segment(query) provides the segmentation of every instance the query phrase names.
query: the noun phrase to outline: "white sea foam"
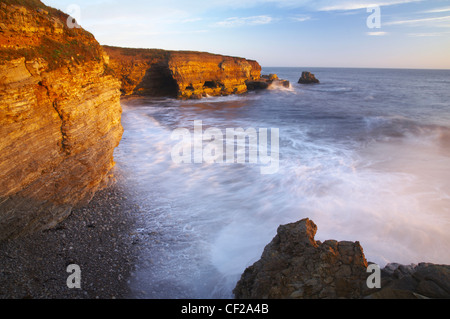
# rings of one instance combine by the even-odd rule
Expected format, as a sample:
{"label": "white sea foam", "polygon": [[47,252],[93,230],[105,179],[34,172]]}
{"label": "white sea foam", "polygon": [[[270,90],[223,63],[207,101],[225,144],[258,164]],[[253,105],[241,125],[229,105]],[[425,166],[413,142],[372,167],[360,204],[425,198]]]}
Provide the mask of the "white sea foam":
{"label": "white sea foam", "polygon": [[[169,108],[156,105],[124,108],[124,137],[116,153],[117,166],[126,176],[125,183],[133,190],[135,198],[144,211],[145,233],[158,233],[158,241],[149,238],[149,248],[144,250],[133,287],[148,293],[148,297],[192,298],[231,297],[231,290],[246,267],[258,260],[265,246],[274,236],[279,225],[310,217],[318,226],[317,240],[337,239],[361,242],[367,259],[383,266],[389,262],[409,263],[428,262],[449,264],[450,222],[450,136],[448,127],[420,124],[409,115],[392,112],[358,115],[350,121],[352,112],[342,108],[333,113],[335,104],[321,111],[319,103],[311,107],[306,92],[301,100],[279,91],[245,95],[241,97],[223,97],[184,102],[167,101]],[[226,127],[272,127],[278,123],[280,127],[280,168],[276,175],[261,176],[258,165],[238,164],[175,164],[170,159],[170,151],[174,143],[169,137],[173,129],[192,126],[193,121],[200,119],[209,126]],[[359,135],[346,134],[348,127]],[[340,120],[346,127],[334,128]],[[272,99],[280,101],[278,105],[272,105]],[[253,113],[249,113],[249,105],[253,105]]]}

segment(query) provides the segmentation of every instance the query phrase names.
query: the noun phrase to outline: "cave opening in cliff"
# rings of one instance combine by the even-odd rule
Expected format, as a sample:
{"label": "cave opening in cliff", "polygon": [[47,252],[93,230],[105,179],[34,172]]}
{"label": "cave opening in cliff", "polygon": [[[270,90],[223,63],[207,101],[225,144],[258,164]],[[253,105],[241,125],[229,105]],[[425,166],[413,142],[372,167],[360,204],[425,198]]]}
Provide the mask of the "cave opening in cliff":
{"label": "cave opening in cliff", "polygon": [[172,97],[176,97],[178,93],[179,88],[177,83],[170,72],[170,71],[164,63],[158,63],[151,66],[147,71],[140,84],[136,87],[135,92],[141,92],[149,96],[154,96],[159,97],[163,96]]}
{"label": "cave opening in cliff", "polygon": [[203,87],[206,88],[216,88],[220,85],[215,81],[205,81]]}

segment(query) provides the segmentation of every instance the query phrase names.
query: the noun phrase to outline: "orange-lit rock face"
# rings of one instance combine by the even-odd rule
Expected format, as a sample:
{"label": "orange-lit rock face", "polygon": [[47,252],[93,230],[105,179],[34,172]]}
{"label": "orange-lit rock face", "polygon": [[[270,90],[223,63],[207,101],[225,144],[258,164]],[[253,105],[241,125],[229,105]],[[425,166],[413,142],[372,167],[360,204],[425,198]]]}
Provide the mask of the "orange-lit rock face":
{"label": "orange-lit rock face", "polygon": [[57,16],[53,9],[45,10],[29,7],[6,5],[2,3],[0,9],[0,57],[0,155],[0,240],[26,233],[54,226],[68,215],[73,207],[88,202],[96,191],[108,181],[113,165],[113,151],[120,141],[123,130],[121,125],[120,82],[105,71],[105,61],[102,48],[89,33],[81,29],[69,29],[63,24],[64,15]]}
{"label": "orange-lit rock face", "polygon": [[155,96],[170,96],[184,99],[193,98],[200,98],[208,95],[213,96],[220,95],[239,94],[247,91],[246,81],[260,79],[261,66],[255,61],[201,52],[179,51],[169,51],[150,49],[130,49],[110,47],[103,47],[110,57],[110,66],[122,83],[122,91],[124,95],[133,94]]}
{"label": "orange-lit rock face", "polygon": [[245,59],[203,53],[191,52],[171,52],[168,65],[172,75],[178,85],[178,97],[183,98],[200,98],[207,95],[214,96],[219,95],[240,94],[247,91],[247,87],[245,83],[248,80],[255,80],[260,77],[261,67],[254,61],[249,61]]}

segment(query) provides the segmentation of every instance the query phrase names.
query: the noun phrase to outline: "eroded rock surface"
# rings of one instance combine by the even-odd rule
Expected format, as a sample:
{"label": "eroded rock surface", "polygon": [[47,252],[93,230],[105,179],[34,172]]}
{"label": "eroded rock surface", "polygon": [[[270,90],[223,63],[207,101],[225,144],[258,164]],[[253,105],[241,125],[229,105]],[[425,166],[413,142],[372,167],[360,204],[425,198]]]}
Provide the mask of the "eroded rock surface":
{"label": "eroded rock surface", "polygon": [[246,83],[248,90],[258,90],[267,89],[271,87],[272,86],[277,87],[290,88],[290,82],[287,80],[283,80],[278,78],[277,74],[270,74],[268,75],[262,75],[259,79],[255,80],[250,80],[246,81]]}
{"label": "eroded rock surface", "polygon": [[247,93],[246,81],[259,80],[262,67],[255,61],[242,58],[219,55],[204,52],[182,51],[170,51],[151,49],[133,49],[104,46],[110,57],[110,65],[122,83],[122,94],[127,95],[134,94],[152,96],[165,96],[176,97],[181,99],[200,98],[207,96],[214,96]]}
{"label": "eroded rock surface", "polygon": [[238,299],[312,299],[333,298],[360,299],[364,298],[373,299],[403,299],[450,298],[450,266],[427,263],[421,263],[417,265],[409,265],[389,264],[380,270],[381,288],[369,288],[367,282],[373,272],[367,272],[368,265],[361,246],[358,242],[328,240],[322,243],[314,239],[318,227],[310,219],[304,219],[295,223],[280,226],[275,237],[265,248],[260,260],[255,263],[244,271],[233,292]]}
{"label": "eroded rock surface", "polygon": [[113,151],[120,141],[123,130],[121,125],[120,82],[108,72],[107,58],[102,48],[91,34],[80,28],[68,28],[66,24],[68,16],[55,9],[47,7],[39,1],[10,1],[0,3],[0,209],[0,240],[54,226],[68,215],[73,207],[87,203],[97,190],[109,182],[114,164]]}
{"label": "eroded rock surface", "polygon": [[329,240],[322,243],[314,239],[318,227],[308,218],[295,223],[280,226],[272,242],[266,246],[260,260],[246,269],[234,290],[235,298],[252,299],[267,298],[271,299],[286,298],[357,298],[361,295],[365,285],[367,264],[362,248],[358,242],[340,242]]}

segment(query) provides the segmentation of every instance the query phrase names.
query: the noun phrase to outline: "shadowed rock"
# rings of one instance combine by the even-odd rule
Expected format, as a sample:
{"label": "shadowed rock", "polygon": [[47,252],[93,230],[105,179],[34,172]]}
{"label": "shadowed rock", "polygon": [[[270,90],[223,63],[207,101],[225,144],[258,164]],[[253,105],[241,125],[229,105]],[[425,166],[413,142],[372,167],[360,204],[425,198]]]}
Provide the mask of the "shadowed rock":
{"label": "shadowed rock", "polygon": [[450,266],[425,263],[407,266],[396,264],[388,264],[381,272],[381,288],[368,289],[367,280],[371,273],[367,273],[368,263],[365,258],[361,245],[357,242],[328,240],[322,243],[314,239],[318,227],[310,219],[304,219],[295,223],[279,226],[277,234],[265,248],[260,260],[245,270],[233,291],[237,299],[320,299],[324,298],[379,299],[413,299],[436,298],[450,298]]}
{"label": "shadowed rock", "polygon": [[303,84],[317,84],[321,82],[319,80],[315,78],[315,75],[309,72],[304,71],[301,76],[298,82],[298,83]]}
{"label": "shadowed rock", "polygon": [[286,80],[279,79],[277,75],[278,74],[271,74],[267,75],[262,75],[259,79],[255,80],[250,80],[246,81],[246,84],[249,91],[256,90],[260,90],[267,89],[272,86],[277,86],[286,88],[290,88],[290,82]]}
{"label": "shadowed rock", "polygon": [[358,242],[339,242],[331,240],[322,243],[314,239],[318,227],[308,218],[295,223],[280,226],[272,242],[266,246],[260,260],[246,269],[233,292],[237,298],[247,299],[262,298],[276,299],[281,298],[355,298],[360,297],[365,284],[367,263],[364,256],[362,248]]}

